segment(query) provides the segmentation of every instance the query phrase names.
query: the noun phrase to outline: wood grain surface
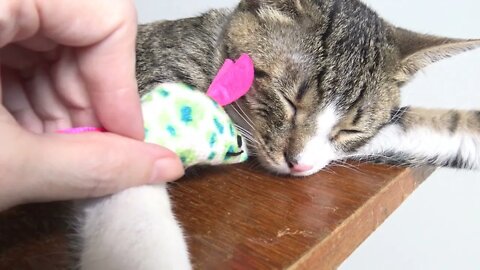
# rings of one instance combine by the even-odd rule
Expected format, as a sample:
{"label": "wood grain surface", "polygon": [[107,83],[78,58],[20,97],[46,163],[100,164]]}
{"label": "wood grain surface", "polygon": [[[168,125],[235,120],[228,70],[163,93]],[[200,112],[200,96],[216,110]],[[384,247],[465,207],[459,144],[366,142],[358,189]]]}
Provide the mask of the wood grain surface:
{"label": "wood grain surface", "polygon": [[[183,179],[172,184],[170,189],[175,211],[186,232],[195,269],[333,269],[352,253],[357,246],[376,229],[433,170],[429,168],[406,169],[379,165],[349,163],[340,167],[333,167],[312,177],[298,178],[274,176],[254,168],[252,164],[224,167],[194,169]],[[68,251],[66,243],[68,228],[68,203],[54,203],[19,207],[0,214],[0,269],[65,269],[68,262]]]}

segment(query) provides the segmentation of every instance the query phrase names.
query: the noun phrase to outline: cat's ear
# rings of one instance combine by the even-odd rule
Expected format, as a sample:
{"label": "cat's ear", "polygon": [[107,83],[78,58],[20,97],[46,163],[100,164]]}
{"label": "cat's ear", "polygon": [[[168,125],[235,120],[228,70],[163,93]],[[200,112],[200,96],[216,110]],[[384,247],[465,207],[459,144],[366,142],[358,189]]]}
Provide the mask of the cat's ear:
{"label": "cat's ear", "polygon": [[398,71],[397,78],[400,81],[407,81],[419,70],[433,63],[460,53],[480,47],[480,39],[473,39],[469,40],[461,39],[455,39],[421,34],[400,28],[394,28],[394,39],[400,55],[400,70]]}

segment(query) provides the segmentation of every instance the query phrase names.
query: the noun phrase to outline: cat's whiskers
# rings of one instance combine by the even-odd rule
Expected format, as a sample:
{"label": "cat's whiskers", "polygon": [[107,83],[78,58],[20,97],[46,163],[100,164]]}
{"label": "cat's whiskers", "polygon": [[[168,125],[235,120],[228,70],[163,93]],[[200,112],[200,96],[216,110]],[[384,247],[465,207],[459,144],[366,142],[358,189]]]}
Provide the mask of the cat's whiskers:
{"label": "cat's whiskers", "polygon": [[399,115],[403,113],[402,110],[397,110],[393,116],[392,115],[391,119],[396,119]]}
{"label": "cat's whiskers", "polygon": [[253,142],[255,142],[252,140],[254,140],[252,136],[248,134],[243,132],[244,131],[239,131],[239,132],[245,139],[250,141]]}
{"label": "cat's whiskers", "polygon": [[242,125],[235,124],[235,127],[244,133],[249,135],[252,136],[252,133],[247,129],[241,126]]}
{"label": "cat's whiskers", "polygon": [[254,145],[258,145],[258,142],[257,142],[252,138],[249,136],[245,134],[242,134],[242,135],[246,142],[251,144],[252,146]]}
{"label": "cat's whiskers", "polygon": [[258,156],[258,152],[256,150],[259,143],[253,136],[249,131],[240,126],[235,124],[235,126],[240,134],[244,138],[247,145],[248,152],[249,156]]}
{"label": "cat's whiskers", "polygon": [[362,171],[356,166],[345,161],[341,160],[337,160],[332,162],[332,165],[338,166],[355,172],[362,175],[368,175],[368,174]]}
{"label": "cat's whiskers", "polygon": [[244,128],[240,126],[235,124],[235,126],[239,131],[242,136],[248,141],[255,144],[259,144],[259,141],[255,139],[251,132],[250,132]]}
{"label": "cat's whiskers", "polygon": [[[248,121],[252,124],[253,124],[253,121],[243,109],[242,106],[240,106],[237,102],[236,100],[235,102],[234,102],[236,106],[237,106]],[[254,130],[255,130],[253,126],[252,128]]]}
{"label": "cat's whiskers", "polygon": [[248,156],[252,157],[256,157],[259,156],[258,152],[257,152],[254,150],[249,150],[252,149],[256,149],[253,147],[248,146],[249,151],[248,152]]}
{"label": "cat's whiskers", "polygon": [[324,172],[335,175],[338,175],[338,173],[330,167],[332,166],[330,165],[328,165],[321,170],[323,172]]}
{"label": "cat's whiskers", "polygon": [[[252,121],[248,116],[238,104],[237,102],[233,102],[231,107],[237,114],[237,115],[241,117],[244,122],[254,131],[255,129]],[[236,107],[235,109],[235,105],[241,110],[239,111]]]}
{"label": "cat's whiskers", "polygon": [[257,154],[257,152],[253,149],[257,149],[255,148],[256,144],[247,141],[247,149],[249,150],[249,154]]}
{"label": "cat's whiskers", "polygon": [[340,175],[337,170],[336,171],[333,167],[335,166],[336,167],[348,168],[340,164],[335,164],[331,163],[329,164],[324,168],[322,170],[324,169],[329,172],[336,175]]}
{"label": "cat's whiskers", "polygon": [[400,114],[408,115],[407,116],[407,117],[402,116],[401,118],[401,122],[405,124],[416,124],[416,120],[409,117],[408,116],[413,116],[424,117],[424,115],[414,110],[409,110],[405,112],[403,112],[399,110],[392,116],[392,119],[396,119]]}
{"label": "cat's whiskers", "polygon": [[336,161],[332,161],[332,165],[336,166],[340,166],[345,168],[349,168],[358,169],[357,167],[343,160],[334,160]]}
{"label": "cat's whiskers", "polygon": [[252,136],[247,134],[243,134],[241,131],[240,133],[244,138],[245,140],[255,144],[258,144],[258,140],[257,142]]}

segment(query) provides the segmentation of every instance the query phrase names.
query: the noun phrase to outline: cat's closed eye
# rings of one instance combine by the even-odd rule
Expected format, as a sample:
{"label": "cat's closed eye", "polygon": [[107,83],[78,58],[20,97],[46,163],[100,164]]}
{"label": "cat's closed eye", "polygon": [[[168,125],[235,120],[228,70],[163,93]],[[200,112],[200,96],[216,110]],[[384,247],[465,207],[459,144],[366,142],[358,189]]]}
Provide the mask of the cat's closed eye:
{"label": "cat's closed eye", "polygon": [[338,132],[342,135],[360,135],[364,132],[363,131],[355,129],[343,129]]}
{"label": "cat's closed eye", "polygon": [[270,76],[267,72],[263,70],[258,68],[254,68],[254,75],[256,79],[259,79],[270,78]]}
{"label": "cat's closed eye", "polygon": [[358,129],[340,129],[330,137],[330,140],[333,141],[343,141],[347,140],[361,136],[364,132]]}

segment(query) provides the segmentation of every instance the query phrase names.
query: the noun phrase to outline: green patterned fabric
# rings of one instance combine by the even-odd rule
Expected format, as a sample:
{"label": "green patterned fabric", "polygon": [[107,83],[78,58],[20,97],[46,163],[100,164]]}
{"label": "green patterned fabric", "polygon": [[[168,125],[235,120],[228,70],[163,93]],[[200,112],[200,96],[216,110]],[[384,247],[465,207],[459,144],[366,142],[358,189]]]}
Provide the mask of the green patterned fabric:
{"label": "green patterned fabric", "polygon": [[142,98],[142,107],[145,129],[145,141],[163,146],[177,153],[181,159],[185,167],[188,167],[199,164],[213,165],[239,163],[244,161],[248,158],[246,144],[221,106],[203,93],[184,84],[176,83],[165,83],[159,85]]}

